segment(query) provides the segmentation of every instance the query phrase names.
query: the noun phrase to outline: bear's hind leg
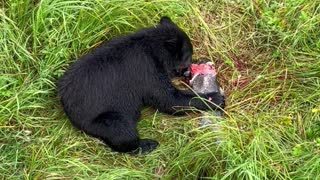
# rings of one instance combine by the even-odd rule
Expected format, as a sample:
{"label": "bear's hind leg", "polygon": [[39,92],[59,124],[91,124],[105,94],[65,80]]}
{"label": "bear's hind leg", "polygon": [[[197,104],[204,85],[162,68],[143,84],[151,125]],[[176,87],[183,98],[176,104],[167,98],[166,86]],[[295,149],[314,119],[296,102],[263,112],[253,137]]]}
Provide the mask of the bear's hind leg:
{"label": "bear's hind leg", "polygon": [[86,127],[82,129],[87,133],[93,136],[101,139],[107,144],[114,150],[119,152],[130,153],[135,154],[140,152],[144,153],[145,152],[150,152],[158,146],[158,142],[148,139],[139,139],[138,132],[136,128],[137,124],[137,119],[129,119],[135,116],[129,116],[123,113],[115,112],[104,112],[94,119],[91,123],[86,125]]}

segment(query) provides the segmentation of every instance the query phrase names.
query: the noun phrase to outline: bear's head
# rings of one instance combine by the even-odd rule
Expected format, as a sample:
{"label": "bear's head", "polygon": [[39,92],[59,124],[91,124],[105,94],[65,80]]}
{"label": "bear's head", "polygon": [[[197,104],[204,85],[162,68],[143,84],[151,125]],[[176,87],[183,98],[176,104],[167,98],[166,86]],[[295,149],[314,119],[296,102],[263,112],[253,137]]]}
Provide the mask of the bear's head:
{"label": "bear's head", "polygon": [[158,26],[157,27],[162,33],[163,38],[162,40],[162,44],[164,48],[170,54],[171,58],[164,59],[164,63],[166,68],[168,72],[171,72],[171,75],[181,75],[182,72],[191,65],[192,61],[193,48],[190,39],[185,32],[181,29],[168,17],[162,17]]}

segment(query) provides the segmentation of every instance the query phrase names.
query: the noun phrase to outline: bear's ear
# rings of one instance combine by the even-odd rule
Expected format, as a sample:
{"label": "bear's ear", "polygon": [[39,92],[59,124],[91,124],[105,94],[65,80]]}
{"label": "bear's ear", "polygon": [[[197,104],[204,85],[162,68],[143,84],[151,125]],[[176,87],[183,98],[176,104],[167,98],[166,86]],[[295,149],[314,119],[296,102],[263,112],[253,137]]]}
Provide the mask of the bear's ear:
{"label": "bear's ear", "polygon": [[164,17],[161,17],[160,21],[160,25],[175,25],[169,17],[165,16],[162,16]]}

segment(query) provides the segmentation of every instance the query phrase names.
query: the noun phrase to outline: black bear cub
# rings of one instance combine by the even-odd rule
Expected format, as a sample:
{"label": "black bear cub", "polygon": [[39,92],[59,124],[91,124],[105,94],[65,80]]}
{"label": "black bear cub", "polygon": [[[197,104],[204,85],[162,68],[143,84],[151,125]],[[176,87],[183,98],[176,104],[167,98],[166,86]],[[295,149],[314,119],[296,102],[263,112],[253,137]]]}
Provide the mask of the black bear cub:
{"label": "black bear cub", "polygon": [[[159,24],[155,27],[144,29],[131,34],[113,39],[81,58],[70,66],[58,83],[58,91],[64,111],[74,126],[86,133],[102,140],[114,150],[120,152],[132,153],[145,152],[150,152],[158,146],[158,142],[150,139],[140,139],[137,129],[137,122],[140,116],[140,111],[143,106],[152,106],[156,108],[161,112],[173,114],[182,114],[181,107],[194,107],[201,110],[217,109],[217,105],[223,108],[224,104],[224,97],[218,93],[204,94],[198,95],[205,99],[212,98],[212,103],[206,103],[191,92],[177,90],[171,83],[171,78],[176,75],[178,71],[191,65],[193,49],[189,37],[176,25],[167,17],[162,17]],[[177,113],[175,107],[180,107]]]}

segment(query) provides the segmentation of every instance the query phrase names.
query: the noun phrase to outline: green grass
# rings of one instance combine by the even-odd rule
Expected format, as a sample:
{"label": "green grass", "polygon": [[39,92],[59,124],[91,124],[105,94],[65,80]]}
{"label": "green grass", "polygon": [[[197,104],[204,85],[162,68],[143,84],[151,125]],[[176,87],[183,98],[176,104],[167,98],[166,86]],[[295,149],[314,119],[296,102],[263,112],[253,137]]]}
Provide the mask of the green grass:
{"label": "green grass", "polygon": [[[191,1],[169,0],[152,1],[134,0],[114,0],[110,1],[96,0],[1,0],[0,19],[0,179],[7,179],[152,179],[196,179],[200,178],[215,179],[320,179],[320,0],[281,0],[277,1],[265,0],[227,1],[195,0]],[[174,117],[159,113],[151,108],[144,109],[139,127],[140,136],[157,139],[161,145],[157,150],[147,155],[133,156],[115,153],[99,141],[79,132],[71,126],[63,112],[56,95],[56,82],[70,64],[79,57],[112,37],[156,24],[162,15],[168,15],[190,35],[195,49],[195,58],[206,56],[212,58],[219,72],[219,79],[227,94],[226,117],[216,123],[221,127],[217,132],[198,128],[199,117],[191,114],[184,117]]]}

